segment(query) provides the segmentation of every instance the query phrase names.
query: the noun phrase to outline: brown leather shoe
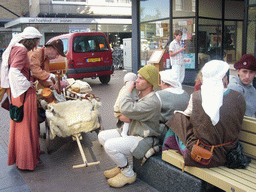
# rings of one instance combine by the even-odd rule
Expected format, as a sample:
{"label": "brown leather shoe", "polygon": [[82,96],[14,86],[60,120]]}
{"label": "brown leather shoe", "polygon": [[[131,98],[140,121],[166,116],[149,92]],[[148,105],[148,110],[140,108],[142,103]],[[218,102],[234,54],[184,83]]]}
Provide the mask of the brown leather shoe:
{"label": "brown leather shoe", "polygon": [[114,168],[109,170],[104,171],[104,173],[105,177],[109,179],[109,178],[113,178],[115,176],[119,173],[121,172],[119,168],[117,167]]}
{"label": "brown leather shoe", "polygon": [[109,181],[107,181],[110,186],[113,187],[118,187],[116,188],[122,187],[127,184],[131,184],[135,182],[136,180],[136,172],[133,177],[127,177],[121,173],[118,174],[114,177],[107,180]]}

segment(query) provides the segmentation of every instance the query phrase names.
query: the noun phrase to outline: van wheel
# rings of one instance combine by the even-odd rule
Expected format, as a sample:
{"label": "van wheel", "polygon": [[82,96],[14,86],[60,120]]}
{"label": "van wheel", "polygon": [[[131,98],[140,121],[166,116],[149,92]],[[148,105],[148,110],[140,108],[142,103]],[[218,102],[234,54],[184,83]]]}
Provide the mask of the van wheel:
{"label": "van wheel", "polygon": [[99,76],[99,79],[102,84],[108,84],[110,80],[110,75],[105,75],[107,76]]}

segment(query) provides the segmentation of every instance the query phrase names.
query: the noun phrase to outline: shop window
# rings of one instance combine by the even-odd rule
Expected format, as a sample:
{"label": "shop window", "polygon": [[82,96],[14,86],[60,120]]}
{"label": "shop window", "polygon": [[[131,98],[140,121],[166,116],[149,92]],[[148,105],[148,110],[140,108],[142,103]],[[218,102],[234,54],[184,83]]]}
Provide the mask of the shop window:
{"label": "shop window", "polygon": [[141,1],[140,4],[140,21],[143,22],[155,20],[161,19],[165,19],[169,18],[170,14],[170,0],[161,0],[161,3],[159,3],[159,0],[148,0],[146,1]]}
{"label": "shop window", "polygon": [[196,6],[196,0],[174,0],[172,2],[174,3],[172,5],[173,9],[173,17],[180,17],[195,16]]}
{"label": "shop window", "polygon": [[192,12],[196,12],[196,0],[192,0]]}
{"label": "shop window", "polygon": [[[173,19],[173,29],[172,34],[174,34],[174,31],[177,30],[181,30],[183,33],[181,41],[185,46],[186,44],[186,48],[184,52],[184,56],[185,68],[188,69],[195,69],[195,46],[196,48],[195,42],[196,38],[195,33],[195,27],[194,29],[195,23],[195,19],[188,18],[186,19]],[[174,35],[172,38],[174,39]]]}
{"label": "shop window", "polygon": [[183,4],[182,0],[175,0],[175,11],[182,11],[183,9]]}
{"label": "shop window", "polygon": [[217,18],[221,19],[222,17],[222,0],[199,0],[199,16],[210,18]]}
{"label": "shop window", "polygon": [[207,62],[214,59],[218,59],[222,60],[223,59],[222,52],[222,28],[221,21],[217,20],[203,19],[199,19],[198,32],[198,68],[201,69],[204,65]]}
{"label": "shop window", "polygon": [[251,54],[256,55],[256,37],[255,39],[256,33],[256,15],[256,7],[249,7],[248,12],[248,16],[247,33],[247,42],[246,53],[250,53]]}
{"label": "shop window", "polygon": [[249,0],[249,5],[256,4],[256,0]]}
{"label": "shop window", "polygon": [[162,20],[160,21],[150,22],[144,23],[140,25],[141,37],[141,64],[143,65],[147,64],[147,63],[155,49],[166,49],[164,56],[164,66],[166,69],[166,66],[170,65],[169,60],[169,52],[167,47],[169,40],[169,20]]}
{"label": "shop window", "polygon": [[241,47],[242,41],[242,32],[243,22],[241,21],[225,21],[223,43],[224,58],[229,64],[233,64],[236,61],[240,59],[242,55],[242,45]]}
{"label": "shop window", "polygon": [[245,3],[244,1],[232,0],[233,1],[229,0],[226,0],[225,3],[225,19],[229,19],[231,20],[238,19],[243,20],[244,18],[244,9]]}

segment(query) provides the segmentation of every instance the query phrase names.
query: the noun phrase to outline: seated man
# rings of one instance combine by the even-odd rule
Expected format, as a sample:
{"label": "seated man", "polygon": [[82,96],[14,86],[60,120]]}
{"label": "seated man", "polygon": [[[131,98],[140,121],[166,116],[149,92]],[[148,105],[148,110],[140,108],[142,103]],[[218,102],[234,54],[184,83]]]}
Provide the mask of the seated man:
{"label": "seated man", "polygon": [[[131,96],[131,92],[135,86],[134,82],[130,81],[126,83],[126,92],[120,104],[120,111],[122,115],[118,117],[121,121],[130,122],[128,133],[128,136],[124,137],[121,136],[121,130],[115,129],[101,131],[98,136],[99,142],[103,145],[106,152],[112,160],[116,163],[117,167],[110,170],[105,171],[104,174],[108,179],[108,184],[113,187],[120,187],[135,182],[136,178],[136,174],[128,163],[127,156],[131,156],[139,143],[144,139],[156,137],[161,135],[159,128],[160,108],[160,102],[153,90],[153,87],[158,88],[158,69],[152,65],[146,65],[138,71],[138,77],[136,81],[136,88],[139,92],[137,101],[134,101]],[[151,147],[154,142],[154,138],[152,143],[148,143]],[[141,153],[147,153],[145,151]]]}
{"label": "seated man", "polygon": [[234,68],[237,69],[238,76],[233,76],[230,81],[228,88],[237,91],[243,95],[245,99],[246,103],[246,110],[245,115],[256,118],[256,91],[252,84],[252,82],[256,74],[256,59],[253,55],[249,54],[246,54],[241,58],[242,59],[234,64]]}
{"label": "seated man", "polygon": [[[242,128],[242,124],[246,106],[244,98],[241,94],[233,90],[227,89],[227,73],[229,66],[226,62],[218,60],[213,60],[207,63],[206,63],[202,70],[203,82],[201,90],[194,92],[191,97],[187,111],[181,112],[176,112],[174,116],[165,124],[174,131],[178,138],[176,143],[179,145],[178,139],[185,144],[186,148],[184,151],[180,151],[183,155],[185,159],[185,165],[189,166],[204,167],[212,167],[221,166],[226,163],[226,153],[237,146],[238,140],[238,136]],[[212,159],[209,164],[202,164],[201,160],[195,161],[191,156],[192,147],[196,144],[199,139],[200,143],[199,146],[210,150],[213,145],[215,146]],[[221,145],[223,146],[216,146]]]}
{"label": "seated man", "polygon": [[[174,110],[178,110],[183,111],[185,110],[189,101],[189,95],[186,91],[182,89],[182,86],[178,79],[176,78],[173,70],[166,70],[160,72],[161,82],[160,86],[162,90],[155,92],[158,97],[161,103],[160,129],[162,134],[161,139],[161,143],[167,131],[167,126],[166,128],[165,124],[174,114]],[[169,128],[167,135],[165,136],[169,135],[170,129]]]}

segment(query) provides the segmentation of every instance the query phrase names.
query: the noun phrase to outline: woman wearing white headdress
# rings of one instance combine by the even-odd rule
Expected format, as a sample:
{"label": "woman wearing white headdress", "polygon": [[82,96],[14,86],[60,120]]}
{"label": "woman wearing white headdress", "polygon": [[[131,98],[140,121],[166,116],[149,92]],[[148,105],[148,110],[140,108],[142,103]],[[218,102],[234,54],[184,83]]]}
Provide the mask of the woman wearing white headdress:
{"label": "woman wearing white headdress", "polygon": [[156,94],[158,97],[161,103],[160,127],[160,129],[162,133],[161,139],[165,140],[164,139],[164,137],[171,134],[171,130],[168,130],[168,134],[166,136],[167,129],[165,125],[166,122],[174,115],[174,111],[177,110],[183,111],[186,109],[189,99],[189,95],[186,91],[182,89],[182,86],[179,80],[176,75],[175,71],[172,69],[167,70],[158,72],[160,73],[161,81],[160,86],[161,90],[156,92]]}
{"label": "woman wearing white headdress", "polygon": [[[185,144],[186,148],[182,153],[185,159],[185,165],[189,166],[204,167],[213,167],[225,165],[227,152],[236,147],[238,143],[238,137],[241,130],[246,107],[244,97],[239,93],[233,90],[227,89],[227,73],[229,69],[229,66],[226,62],[218,60],[212,60],[205,64],[202,70],[203,80],[201,90],[194,92],[191,96],[188,108],[183,112],[177,112],[166,124],[169,128],[173,130],[180,140]],[[199,163],[191,158],[191,150],[198,140],[200,141],[200,145],[204,147],[207,146],[216,146],[213,151],[213,157],[209,164]],[[216,147],[219,145],[224,145],[221,147]],[[205,147],[209,150],[211,149]]]}
{"label": "woman wearing white headdress", "polygon": [[10,88],[11,92],[11,103],[19,108],[23,104],[24,99],[24,116],[22,122],[15,122],[11,119],[10,126],[9,148],[8,157],[8,165],[16,164],[19,169],[26,170],[34,170],[39,162],[39,155],[40,151],[38,127],[37,112],[36,93],[33,84],[33,80],[30,76],[30,65],[27,52],[33,49],[37,46],[42,35],[35,27],[26,27],[23,32],[14,36],[7,48],[2,57],[1,78],[1,87],[6,88]]}

